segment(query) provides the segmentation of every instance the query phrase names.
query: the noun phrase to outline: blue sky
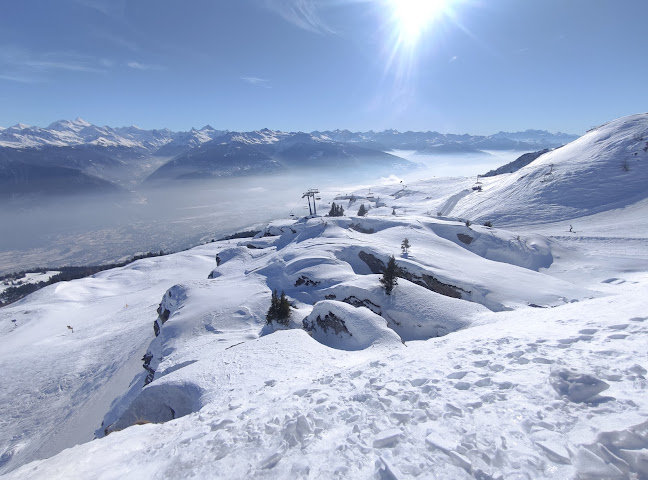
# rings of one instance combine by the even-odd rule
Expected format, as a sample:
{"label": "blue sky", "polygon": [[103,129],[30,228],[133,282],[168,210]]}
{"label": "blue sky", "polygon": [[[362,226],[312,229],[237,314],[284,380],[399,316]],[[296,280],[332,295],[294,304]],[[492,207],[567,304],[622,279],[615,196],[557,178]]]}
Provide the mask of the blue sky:
{"label": "blue sky", "polygon": [[628,0],[416,0],[23,0],[4,3],[0,20],[0,124],[5,127],[20,122],[44,127],[56,119],[82,117],[95,124],[117,126],[135,124],[145,128],[189,129],[209,124],[218,129],[245,130],[264,128],[305,131],[344,128],[356,131],[373,129],[428,130],[481,134],[537,128],[578,133],[616,117],[647,110],[648,61],[644,58],[648,41],[648,0]]}

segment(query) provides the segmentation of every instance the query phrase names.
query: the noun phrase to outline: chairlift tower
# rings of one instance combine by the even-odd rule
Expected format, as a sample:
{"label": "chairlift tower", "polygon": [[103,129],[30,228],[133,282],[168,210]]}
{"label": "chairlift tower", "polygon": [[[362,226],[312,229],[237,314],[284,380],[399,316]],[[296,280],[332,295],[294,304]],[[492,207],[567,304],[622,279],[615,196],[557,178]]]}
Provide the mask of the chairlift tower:
{"label": "chairlift tower", "polygon": [[553,175],[553,170],[554,164],[550,164],[550,171],[545,173],[541,181],[542,182],[544,183],[553,180],[554,176]]}
{"label": "chairlift tower", "polygon": [[473,191],[478,191],[478,192],[482,191],[482,182],[479,180],[480,176],[481,175],[477,175],[477,179],[475,183],[472,188]]}
{"label": "chairlift tower", "polygon": [[[302,198],[307,198],[309,209],[310,215],[315,215],[317,214],[316,209],[316,194],[320,193],[318,189],[309,189],[308,191],[303,194]],[[312,196],[313,202],[312,209],[310,200]],[[321,197],[317,197],[318,200]]]}

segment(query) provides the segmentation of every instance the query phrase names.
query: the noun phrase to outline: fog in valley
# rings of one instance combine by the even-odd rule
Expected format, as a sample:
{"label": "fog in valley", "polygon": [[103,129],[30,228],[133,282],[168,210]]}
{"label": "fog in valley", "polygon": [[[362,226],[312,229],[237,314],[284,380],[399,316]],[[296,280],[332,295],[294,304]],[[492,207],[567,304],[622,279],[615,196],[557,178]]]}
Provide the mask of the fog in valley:
{"label": "fog in valley", "polygon": [[392,153],[418,164],[420,168],[387,172],[374,172],[369,166],[355,171],[331,172],[305,172],[259,177],[252,176],[204,181],[176,182],[149,187],[140,187],[122,195],[59,197],[27,201],[13,200],[0,205],[0,220],[2,227],[0,238],[0,274],[35,268],[77,265],[97,265],[122,260],[141,253],[178,251],[240,231],[260,228],[261,223],[277,218],[300,217],[308,214],[308,206],[301,194],[311,188],[320,188],[322,198],[318,202],[318,214],[326,214],[330,203],[337,194],[349,192],[362,186],[390,183],[411,182],[429,177],[471,176],[484,173],[516,159],[522,152],[493,152],[483,155],[418,155],[410,151],[397,151]]}

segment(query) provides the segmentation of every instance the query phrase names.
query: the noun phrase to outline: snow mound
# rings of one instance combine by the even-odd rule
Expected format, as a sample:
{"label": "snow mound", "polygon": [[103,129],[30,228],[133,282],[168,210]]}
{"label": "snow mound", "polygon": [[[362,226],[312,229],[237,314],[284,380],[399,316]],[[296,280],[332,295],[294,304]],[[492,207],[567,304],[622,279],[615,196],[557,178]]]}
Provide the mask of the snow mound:
{"label": "snow mound", "polygon": [[169,382],[161,381],[147,386],[134,400],[118,420],[105,429],[104,433],[108,434],[134,425],[148,423],[163,423],[189,414],[199,410],[203,406],[201,400],[203,392],[199,386],[186,380],[178,380]]}
{"label": "snow mound", "polygon": [[646,198],[648,192],[645,187],[648,183],[648,112],[620,118],[594,129],[567,145],[545,154],[515,173],[496,177],[494,182],[485,184],[483,191],[460,199],[451,214],[479,221],[490,220],[499,225],[518,225],[572,219],[630,205]]}
{"label": "snow mound", "polygon": [[553,257],[549,240],[541,235],[527,235],[523,237],[504,230],[490,228],[474,225],[469,228],[465,224],[447,223],[437,223],[427,224],[428,228],[441,237],[451,241],[477,255],[489,260],[506,263],[537,271],[542,268],[549,268],[553,262]]}
{"label": "snow mound", "polygon": [[460,299],[452,298],[433,292],[400,278],[392,296],[387,296],[379,283],[377,274],[354,279],[340,284],[325,291],[328,296],[355,306],[368,308],[374,313],[383,317],[403,341],[423,340],[444,335],[470,326],[489,310],[481,305]]}
{"label": "snow mound", "polygon": [[345,303],[329,300],[316,303],[311,313],[304,321],[304,328],[310,332],[315,340],[332,348],[343,350],[361,350],[373,346],[402,346],[401,338],[389,328],[385,320],[365,307],[356,308]]}

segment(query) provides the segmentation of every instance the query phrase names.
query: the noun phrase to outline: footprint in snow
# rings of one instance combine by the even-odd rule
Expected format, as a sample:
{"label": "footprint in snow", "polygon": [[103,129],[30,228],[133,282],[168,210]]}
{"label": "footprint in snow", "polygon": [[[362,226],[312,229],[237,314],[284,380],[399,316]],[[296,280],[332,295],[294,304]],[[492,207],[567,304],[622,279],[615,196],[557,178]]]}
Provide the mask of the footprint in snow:
{"label": "footprint in snow", "polygon": [[607,339],[615,340],[620,339],[624,339],[628,337],[630,335],[626,334],[615,334],[607,336]]}
{"label": "footprint in snow", "polygon": [[540,364],[551,364],[555,363],[554,360],[549,359],[542,357],[536,357],[532,359],[532,362]]}
{"label": "footprint in snow", "polygon": [[592,328],[588,329],[583,329],[578,332],[580,334],[588,335],[592,335],[598,332],[598,329]]}
{"label": "footprint in snow", "polygon": [[517,350],[517,351],[510,352],[504,356],[508,357],[507,358],[517,359],[523,356],[525,352],[521,350]]}
{"label": "footprint in snow", "polygon": [[491,385],[492,382],[490,377],[486,377],[475,382],[474,385],[477,387],[486,387],[490,385]]}
{"label": "footprint in snow", "polygon": [[628,324],[619,324],[617,325],[613,325],[609,327],[609,330],[624,330],[630,325]]}
{"label": "footprint in snow", "polygon": [[582,338],[578,337],[571,337],[573,338],[559,339],[558,342],[557,348],[563,348],[563,349],[571,347],[571,345],[577,342]]}

